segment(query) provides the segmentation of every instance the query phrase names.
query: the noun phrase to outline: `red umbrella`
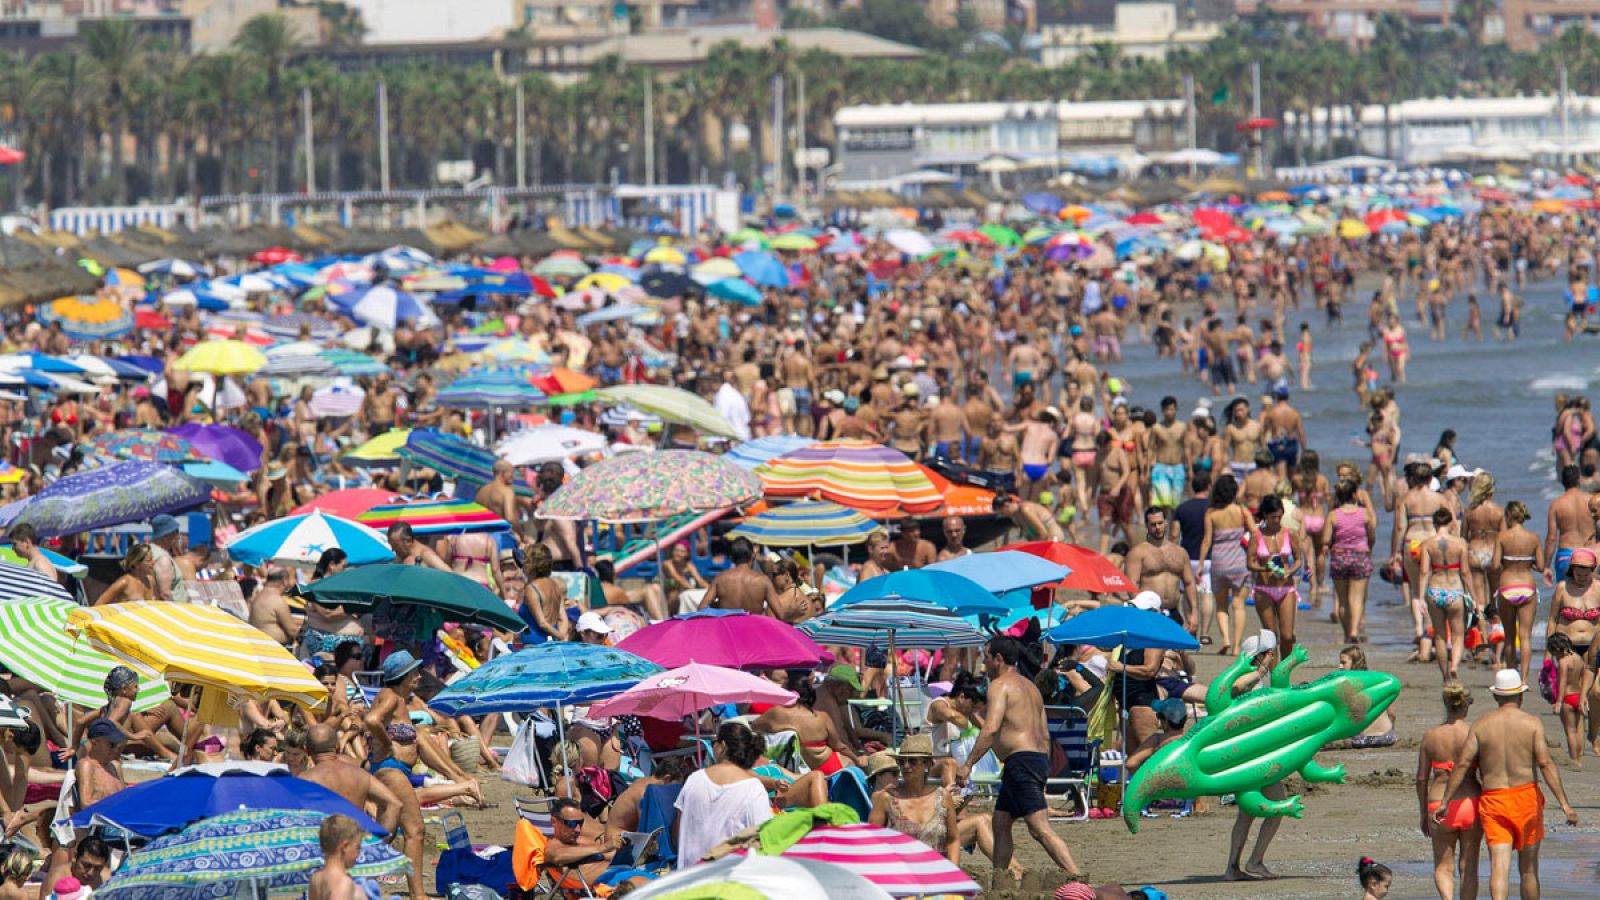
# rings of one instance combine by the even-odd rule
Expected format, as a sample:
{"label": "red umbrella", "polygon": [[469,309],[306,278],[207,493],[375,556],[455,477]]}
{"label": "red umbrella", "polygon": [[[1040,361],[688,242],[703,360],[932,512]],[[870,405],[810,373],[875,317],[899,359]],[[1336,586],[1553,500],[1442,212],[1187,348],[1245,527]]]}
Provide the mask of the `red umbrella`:
{"label": "red umbrella", "polygon": [[173,323],[168,317],[156,311],[142,309],[135,312],[135,325],[137,329],[143,330],[164,331],[170,329]]}
{"label": "red umbrella", "polygon": [[989,244],[995,243],[989,236],[975,230],[956,230],[946,233],[945,238],[962,243]]}
{"label": "red umbrella", "polygon": [[1265,130],[1276,127],[1280,124],[1278,120],[1271,118],[1262,117],[1246,119],[1235,126],[1235,130],[1240,132]]}
{"label": "red umbrella", "polygon": [[21,162],[25,159],[25,155],[22,151],[9,147],[0,146],[0,165],[16,164]]}
{"label": "red umbrella", "polygon": [[258,264],[269,265],[276,265],[288,262],[302,262],[302,256],[286,248],[280,247],[272,247],[257,252],[250,257],[250,261]]}
{"label": "red umbrella", "polygon": [[1380,230],[1383,226],[1392,222],[1397,222],[1401,224],[1408,224],[1407,214],[1398,209],[1389,208],[1375,211],[1365,217],[1364,222],[1370,230],[1375,232]]}
{"label": "red umbrella", "polygon": [[1140,225],[1159,226],[1165,224],[1163,219],[1154,213],[1146,211],[1133,214],[1124,220],[1127,224],[1134,225]]}
{"label": "red umbrella", "polygon": [[1506,191],[1493,188],[1486,188],[1478,192],[1479,198],[1484,201],[1489,202],[1509,202],[1513,199],[1513,195]]}
{"label": "red umbrella", "polygon": [[293,510],[292,514],[298,515],[318,511],[352,520],[374,507],[395,502],[398,497],[392,492],[371,488],[353,488],[334,491],[316,498],[310,502]]}
{"label": "red umbrella", "polygon": [[1193,212],[1192,219],[1196,227],[1211,231],[1224,231],[1235,226],[1233,218],[1227,213],[1222,210],[1214,208],[1199,208]]}
{"label": "red umbrella", "polygon": [[1051,541],[1034,541],[1012,544],[999,549],[1027,552],[1071,569],[1072,573],[1054,587],[1079,590],[1095,593],[1120,593],[1136,591],[1136,586],[1128,576],[1100,554],[1077,545]]}

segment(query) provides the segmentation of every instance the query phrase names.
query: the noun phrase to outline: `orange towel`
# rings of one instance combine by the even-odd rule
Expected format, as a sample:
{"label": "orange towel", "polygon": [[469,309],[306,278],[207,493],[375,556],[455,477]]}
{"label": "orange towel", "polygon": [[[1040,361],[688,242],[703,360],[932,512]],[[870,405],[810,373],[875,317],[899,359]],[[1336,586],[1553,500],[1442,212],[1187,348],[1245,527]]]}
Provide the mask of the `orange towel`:
{"label": "orange towel", "polygon": [[1517,850],[1542,841],[1544,835],[1543,822],[1544,798],[1535,782],[1509,788],[1483,791],[1479,797],[1478,810],[1485,834],[1486,843],[1490,846],[1509,843]]}

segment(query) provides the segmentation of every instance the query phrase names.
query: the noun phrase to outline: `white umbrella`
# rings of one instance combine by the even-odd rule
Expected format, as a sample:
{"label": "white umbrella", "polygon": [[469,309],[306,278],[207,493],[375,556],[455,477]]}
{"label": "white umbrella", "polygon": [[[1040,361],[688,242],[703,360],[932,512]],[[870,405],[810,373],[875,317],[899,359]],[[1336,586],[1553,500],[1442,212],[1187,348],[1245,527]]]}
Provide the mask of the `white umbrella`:
{"label": "white umbrella", "polygon": [[561,425],[542,425],[516,432],[501,442],[496,449],[497,455],[516,466],[534,465],[550,461],[558,461],[582,455],[606,450],[609,444],[604,436],[594,432]]}
{"label": "white umbrella", "polygon": [[892,229],[884,234],[884,239],[893,247],[903,253],[918,256],[932,252],[934,247],[930,239],[920,232],[908,229]]}
{"label": "white umbrella", "polygon": [[199,266],[181,259],[167,258],[138,265],[137,270],[143,274],[156,274],[167,275],[179,278],[194,278],[201,274],[202,270]]}
{"label": "white umbrella", "polygon": [[693,887],[730,883],[747,886],[768,898],[825,898],[829,900],[892,900],[889,892],[845,867],[811,860],[779,856],[733,854],[713,862],[695,865],[651,882],[629,895],[638,900],[667,897]]}
{"label": "white umbrella", "polygon": [[310,409],[320,418],[342,418],[355,415],[360,411],[365,395],[362,389],[352,386],[332,385],[314,392],[310,401]]}

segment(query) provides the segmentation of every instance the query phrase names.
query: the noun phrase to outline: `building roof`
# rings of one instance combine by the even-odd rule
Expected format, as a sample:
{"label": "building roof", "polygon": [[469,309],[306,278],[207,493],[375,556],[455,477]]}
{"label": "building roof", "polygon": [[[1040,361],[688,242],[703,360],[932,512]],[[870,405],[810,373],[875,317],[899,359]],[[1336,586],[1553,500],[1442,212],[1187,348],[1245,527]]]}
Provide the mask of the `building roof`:
{"label": "building roof", "polygon": [[794,51],[821,50],[849,58],[912,58],[924,55],[922,49],[864,33],[835,28],[819,28],[766,31],[753,28],[691,28],[606,38],[594,42],[582,48],[580,62],[589,63],[611,54],[621,54],[626,62],[656,66],[688,66],[702,60],[713,46],[732,41],[747,49],[764,49],[782,37]]}
{"label": "building roof", "polygon": [[[1550,119],[1559,116],[1559,100],[1553,96],[1530,96],[1526,97],[1450,98],[1430,98],[1405,101],[1390,107],[1389,120],[1392,124],[1491,119]],[[1600,97],[1574,96],[1568,98],[1568,112],[1577,115],[1600,115]],[[1329,108],[1319,107],[1312,113],[1312,121],[1320,124],[1332,118],[1335,123],[1351,121],[1354,112],[1347,105]],[[1381,125],[1384,120],[1384,107],[1380,103],[1362,107],[1361,118],[1363,125]],[[1285,122],[1300,121],[1300,113],[1290,111],[1285,114]]]}
{"label": "building roof", "polygon": [[1085,101],[1081,102],[1063,101],[1057,104],[1056,114],[1059,120],[1136,119],[1151,117],[1169,117],[1183,115],[1186,103],[1180,99],[1153,99],[1140,101]]}
{"label": "building roof", "polygon": [[909,103],[845,106],[835,112],[836,127],[912,127],[929,125],[990,123],[1007,119],[1048,118],[1055,116],[1054,103],[1047,101],[1031,102],[1010,102],[917,104]]}

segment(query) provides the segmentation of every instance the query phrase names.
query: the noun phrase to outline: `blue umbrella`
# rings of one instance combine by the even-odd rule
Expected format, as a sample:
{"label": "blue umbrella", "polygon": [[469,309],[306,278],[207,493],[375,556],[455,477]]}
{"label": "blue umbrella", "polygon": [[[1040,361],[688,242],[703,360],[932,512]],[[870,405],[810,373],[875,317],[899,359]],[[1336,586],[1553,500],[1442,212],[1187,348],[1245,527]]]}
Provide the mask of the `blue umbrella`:
{"label": "blue umbrella", "polygon": [[179,770],[170,775],[131,785],[78,812],[72,819],[73,827],[84,828],[103,822],[144,837],[154,837],[185,828],[194,822],[240,809],[295,809],[350,816],[368,832],[379,835],[388,834],[378,823],[337,794],[321,785],[288,775],[285,769],[275,768],[267,773],[243,763],[225,763],[212,766],[197,766]]}
{"label": "blue umbrella", "polygon": [[899,571],[875,577],[857,584],[838,599],[833,608],[837,610],[862,602],[893,599],[917,601],[935,605],[962,615],[985,614],[1002,614],[1008,611],[1010,604],[1003,602],[992,592],[974,580],[952,572],[917,569]]}
{"label": "blue umbrella", "polygon": [[151,462],[129,461],[85,471],[62,478],[26,500],[13,517],[2,523],[6,527],[24,523],[31,524],[41,538],[81,533],[110,526],[147,520],[160,513],[172,513],[200,506],[210,500],[210,490],[205,484],[169,466]]}
{"label": "blue umbrella", "polygon": [[760,305],[762,298],[761,291],[744,278],[736,278],[731,277],[721,279],[710,284],[707,289],[708,293],[721,299],[737,302],[750,306]]}
{"label": "blue umbrella", "polygon": [[627,651],[600,645],[564,642],[546,642],[492,659],[449,685],[431,700],[429,705],[450,715],[483,715],[501,712],[519,713],[562,704],[581,703],[616,696],[646,678],[664,671],[662,667]]}
{"label": "blue umbrella", "polygon": [[[492,452],[458,437],[431,429],[413,429],[407,436],[406,443],[397,449],[397,455],[414,463],[433,469],[448,478],[477,487],[490,483],[493,479],[493,466],[499,460]],[[518,481],[513,488],[519,496],[533,497],[532,487]]]}
{"label": "blue umbrella", "polygon": [[1200,646],[1196,638],[1175,622],[1160,613],[1128,606],[1109,606],[1083,612],[1047,632],[1044,639],[1057,644],[1088,644],[1100,647],[1122,646],[1131,649],[1195,650]]}
{"label": "blue umbrella", "polygon": [[67,360],[58,357],[36,352],[25,352],[0,356],[0,366],[7,368],[24,368],[39,372],[51,374],[80,375],[85,373],[85,369]]}
{"label": "blue umbrella", "polygon": [[988,637],[948,607],[932,602],[903,599],[882,599],[841,606],[842,600],[827,612],[802,624],[799,628],[820,645],[865,648],[888,644],[914,648],[973,647],[984,645]]}
{"label": "blue umbrella", "polygon": [[631,319],[643,315],[652,311],[650,307],[629,303],[621,303],[607,306],[578,316],[575,323],[580,327],[586,327],[596,324],[624,319]]}
{"label": "blue umbrella", "polygon": [[751,250],[736,254],[731,258],[743,274],[758,285],[779,288],[787,288],[790,284],[789,272],[782,262],[774,254],[765,251]]}
{"label": "blue umbrella", "polygon": [[427,320],[432,318],[432,313],[424,303],[412,295],[387,284],[382,284],[362,288],[339,295],[331,295],[327,298],[336,309],[361,324],[393,330],[402,322]]}
{"label": "blue umbrella", "polygon": [[500,370],[477,373],[466,376],[440,390],[436,396],[439,406],[459,408],[525,408],[548,402],[548,397],[527,378],[510,371]]}
{"label": "blue umbrella", "polygon": [[927,566],[922,572],[949,572],[969,579],[996,595],[1058,582],[1071,573],[1070,568],[1050,561],[1033,554],[1012,550],[999,550],[991,552],[970,554]]}
{"label": "blue umbrella", "polygon": [[1062,198],[1052,194],[1036,192],[1023,195],[1021,201],[1026,208],[1041,215],[1055,217],[1065,206],[1065,202]]}
{"label": "blue umbrella", "polygon": [[778,434],[756,438],[738,445],[725,454],[729,461],[749,471],[775,458],[816,442],[813,438],[790,434]]}
{"label": "blue umbrella", "polygon": [[393,560],[394,554],[384,537],[367,526],[318,511],[268,521],[239,533],[228,545],[228,553],[234,560],[249,565],[260,565],[269,561],[287,564],[314,565],[328,548],[341,548],[348,556],[348,564],[356,566]]}
{"label": "blue umbrella", "polygon": [[118,362],[138,368],[150,375],[159,377],[164,372],[164,362],[151,356],[134,354],[126,354],[113,358]]}

